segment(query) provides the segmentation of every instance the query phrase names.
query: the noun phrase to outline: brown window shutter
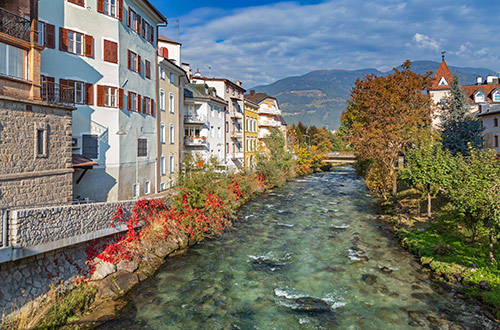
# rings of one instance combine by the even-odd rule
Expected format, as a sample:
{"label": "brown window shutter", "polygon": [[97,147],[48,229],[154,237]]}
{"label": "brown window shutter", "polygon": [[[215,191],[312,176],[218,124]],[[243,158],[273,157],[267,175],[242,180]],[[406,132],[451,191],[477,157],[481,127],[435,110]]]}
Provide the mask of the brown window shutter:
{"label": "brown window shutter", "polygon": [[85,56],[89,57],[93,57],[94,55],[94,49],[93,45],[94,41],[93,37],[90,35],[85,35],[84,40],[85,38]]}
{"label": "brown window shutter", "polygon": [[63,51],[67,52],[68,48],[68,30],[61,27],[60,26],[59,33],[59,48],[62,52]]}
{"label": "brown window shutter", "polygon": [[101,85],[97,85],[97,106],[104,106],[104,105],[105,87]]}
{"label": "brown window shutter", "polygon": [[138,63],[137,67],[138,71],[137,71],[140,75],[142,72],[142,65],[141,56],[138,56],[136,57],[138,62],[137,65]]}
{"label": "brown window shutter", "polygon": [[150,113],[153,117],[155,114],[155,102],[152,98],[151,103],[150,105],[151,107]]}
{"label": "brown window shutter", "polygon": [[118,17],[120,21],[123,21],[123,0],[118,0]]}
{"label": "brown window shutter", "polygon": [[111,62],[110,51],[110,42],[108,40],[104,40],[103,45],[103,60],[109,62]]}
{"label": "brown window shutter", "polygon": [[147,112],[147,107],[146,105],[147,97],[143,97],[142,108],[142,112],[146,114]]}
{"label": "brown window shutter", "polygon": [[127,50],[127,65],[128,69],[131,69],[131,51],[129,50]]}
{"label": "brown window shutter", "polygon": [[127,106],[128,110],[131,110],[131,93],[129,90],[128,94],[128,98],[127,102],[128,100],[128,104]]}
{"label": "brown window shutter", "polygon": [[141,32],[141,21],[142,19],[140,15],[136,15],[138,16],[137,25],[138,23],[137,30],[136,32],[140,34]]}
{"label": "brown window shutter", "polygon": [[54,49],[55,47],[55,26],[47,23],[46,26],[46,47]]}
{"label": "brown window shutter", "polygon": [[141,112],[141,95],[139,94],[137,94],[137,105],[136,110],[137,112]]}
{"label": "brown window shutter", "polygon": [[112,42],[111,45],[111,51],[110,49],[112,61],[114,63],[118,63],[118,43]]}
{"label": "brown window shutter", "polygon": [[151,73],[150,62],[147,60],[145,60],[145,74],[146,78],[151,78]]}
{"label": "brown window shutter", "polygon": [[118,105],[120,109],[124,108],[124,90],[120,88],[118,91]]}
{"label": "brown window shutter", "polygon": [[69,86],[68,80],[64,79],[60,79],[59,84],[60,82],[60,86],[61,85]]}
{"label": "brown window shutter", "polygon": [[129,5],[127,15],[127,26],[130,27],[131,25],[131,10]]}
{"label": "brown window shutter", "polygon": [[104,13],[104,0],[97,0],[97,11],[100,13]]}
{"label": "brown window shutter", "polygon": [[150,31],[150,36],[149,41],[152,43],[154,43],[154,30],[151,26]]}
{"label": "brown window shutter", "polygon": [[83,0],[77,0],[77,4],[83,7],[85,7],[85,1]]}
{"label": "brown window shutter", "polygon": [[142,37],[145,38],[146,32],[145,20],[143,18],[142,20]]}
{"label": "brown window shutter", "polygon": [[86,83],[85,85],[86,89],[86,104],[91,105],[93,105],[93,84]]}

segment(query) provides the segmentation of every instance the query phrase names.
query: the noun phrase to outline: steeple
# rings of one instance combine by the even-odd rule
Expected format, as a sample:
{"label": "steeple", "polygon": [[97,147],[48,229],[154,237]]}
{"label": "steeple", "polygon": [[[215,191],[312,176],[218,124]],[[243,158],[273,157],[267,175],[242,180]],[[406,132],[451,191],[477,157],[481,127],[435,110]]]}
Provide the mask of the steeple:
{"label": "steeple", "polygon": [[442,60],[432,79],[432,83],[430,89],[431,90],[448,90],[450,89],[450,85],[453,80],[453,76],[445,61],[444,56],[445,58],[445,51],[441,52]]}

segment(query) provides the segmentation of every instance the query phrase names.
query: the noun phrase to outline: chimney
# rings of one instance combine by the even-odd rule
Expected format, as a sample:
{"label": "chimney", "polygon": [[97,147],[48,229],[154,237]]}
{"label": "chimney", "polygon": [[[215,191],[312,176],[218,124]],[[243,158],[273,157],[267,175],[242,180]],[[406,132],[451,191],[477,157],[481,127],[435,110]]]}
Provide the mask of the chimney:
{"label": "chimney", "polygon": [[188,63],[182,63],[181,67],[182,67],[183,70],[187,73],[188,77],[191,77],[192,76],[192,72],[190,66],[190,64]]}
{"label": "chimney", "polygon": [[242,86],[242,82],[238,80],[237,79],[236,84],[241,87]]}
{"label": "chimney", "polygon": [[194,76],[197,77],[201,77],[201,74],[198,68]]}
{"label": "chimney", "polygon": [[487,84],[493,84],[493,80],[494,76],[490,75],[488,75],[486,79]]}
{"label": "chimney", "polygon": [[250,95],[255,95],[255,89],[253,89],[249,91]]}
{"label": "chimney", "polygon": [[476,83],[477,85],[481,85],[483,83],[482,76],[477,76],[476,79]]}

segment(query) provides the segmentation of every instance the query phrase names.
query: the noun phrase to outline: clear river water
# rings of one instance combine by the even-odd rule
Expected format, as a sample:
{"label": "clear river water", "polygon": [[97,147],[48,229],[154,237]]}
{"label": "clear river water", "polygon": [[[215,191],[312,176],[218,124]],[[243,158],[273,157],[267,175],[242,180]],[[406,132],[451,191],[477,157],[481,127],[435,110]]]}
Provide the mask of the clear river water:
{"label": "clear river water", "polygon": [[497,327],[481,314],[479,306],[453,298],[432,281],[426,273],[420,269],[412,256],[401,248],[396,240],[376,222],[376,203],[368,193],[362,180],[347,166],[340,166],[329,172],[312,175],[295,180],[246,204],[238,214],[238,219],[231,232],[216,240],[207,240],[180,256],[170,258],[154,276],[141,284],[128,295],[129,304],[117,319],[104,325],[99,329],[399,329],[492,329]]}

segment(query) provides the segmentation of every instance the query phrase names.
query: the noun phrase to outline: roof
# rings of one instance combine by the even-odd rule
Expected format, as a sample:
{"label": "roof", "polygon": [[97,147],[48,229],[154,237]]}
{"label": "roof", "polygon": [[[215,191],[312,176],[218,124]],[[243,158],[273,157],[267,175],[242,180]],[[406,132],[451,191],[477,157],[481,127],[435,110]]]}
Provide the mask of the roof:
{"label": "roof", "polygon": [[279,114],[278,119],[281,123],[283,126],[287,126],[287,124],[285,120],[281,114],[280,116]]}
{"label": "roof", "polygon": [[474,94],[480,89],[482,89],[486,94],[486,102],[493,102],[492,96],[491,93],[496,89],[500,87],[500,84],[481,84],[479,85],[471,85],[461,86],[462,91],[466,94],[468,99],[469,103],[474,103]]}
{"label": "roof", "polygon": [[147,0],[143,0],[143,1],[149,8],[155,12],[163,22],[168,23],[167,20],[167,18],[155,7]]}
{"label": "roof", "polygon": [[[200,99],[211,100],[222,104],[227,105],[227,102],[223,99],[217,96],[214,89],[205,85],[199,84],[186,84],[184,90],[184,95],[186,99],[196,99],[194,98]],[[207,88],[209,92],[205,94],[205,88]]]}
{"label": "roof", "polygon": [[253,94],[249,94],[245,95],[245,99],[257,103],[259,103],[268,98],[269,98],[273,99],[277,101],[278,100],[274,97],[267,95],[269,94],[263,93],[255,93]]}
{"label": "roof", "polygon": [[234,88],[238,89],[244,93],[247,91],[242,87],[225,78],[215,78],[201,77],[197,77],[195,76],[191,78],[195,80],[214,81],[222,81],[229,85],[230,85]]}
{"label": "roof", "polygon": [[72,154],[72,167],[75,168],[91,168],[98,165],[98,162],[94,161],[91,159],[83,155],[79,154]]}
{"label": "roof", "polygon": [[[450,89],[450,85],[453,80],[453,76],[445,61],[443,60],[436,71],[432,79],[432,83],[430,88],[428,89],[431,90],[448,90]],[[447,84],[439,85],[440,81],[441,82],[442,78],[444,78]]]}
{"label": "roof", "polygon": [[161,41],[162,41],[174,44],[181,45],[183,44],[177,41],[175,41],[167,37],[160,34],[158,34],[158,40]]}

